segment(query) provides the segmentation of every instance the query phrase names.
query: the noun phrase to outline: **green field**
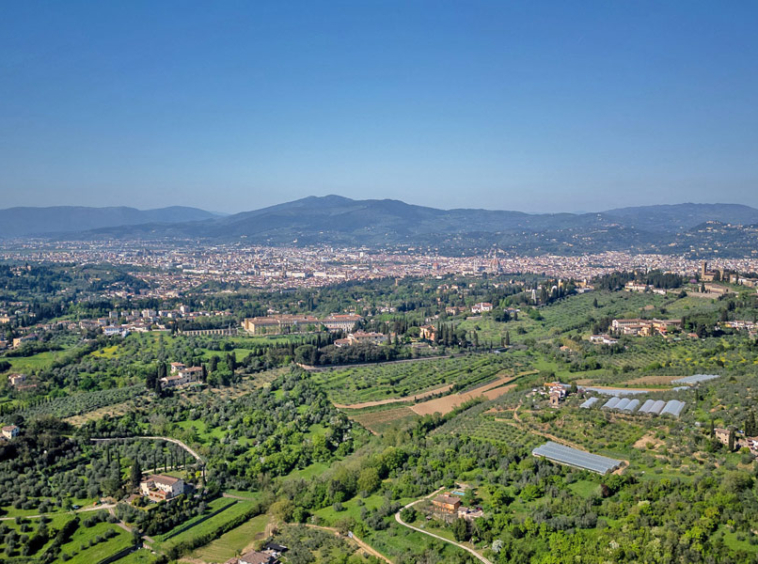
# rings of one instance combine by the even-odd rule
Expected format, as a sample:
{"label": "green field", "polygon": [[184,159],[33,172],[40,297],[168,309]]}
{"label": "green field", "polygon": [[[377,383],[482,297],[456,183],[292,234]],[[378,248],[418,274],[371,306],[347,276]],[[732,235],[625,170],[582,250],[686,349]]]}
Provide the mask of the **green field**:
{"label": "green field", "polygon": [[[89,528],[80,525],[79,529],[73,535],[71,541],[62,546],[62,554],[66,554],[72,557],[67,563],[72,564],[93,564],[128,547],[132,544],[132,535],[116,525],[108,523],[99,523]],[[97,537],[104,538],[103,533],[108,530],[116,531],[116,535],[102,542],[90,545]]]}
{"label": "green field", "polygon": [[259,515],[240,526],[228,532],[209,544],[195,551],[191,554],[191,558],[196,558],[208,563],[223,563],[237,555],[241,551],[250,546],[253,541],[257,540],[261,540],[268,521],[268,515]]}
{"label": "green field", "polygon": [[[218,530],[222,526],[248,511],[254,506],[251,502],[219,498],[226,502],[233,501],[233,504],[219,513],[219,514],[201,522],[197,519],[198,523],[185,531],[170,538],[166,538],[170,533],[164,534],[160,538],[167,539],[159,544],[164,549],[165,549],[204,534]],[[185,527],[189,522],[185,522],[181,527],[177,527],[177,529]]]}
{"label": "green field", "polygon": [[220,515],[227,511],[237,503],[234,499],[220,497],[208,502],[205,514],[196,516],[176,526],[175,528],[155,537],[155,540],[161,542],[169,540],[177,536],[177,532],[182,530],[188,527],[192,527],[194,523],[200,523],[209,514],[221,510]]}
{"label": "green field", "polygon": [[136,551],[118,560],[117,559],[117,564],[153,564],[157,558],[150,553],[148,548],[144,548]]}
{"label": "green field", "polygon": [[7,372],[12,373],[18,372],[26,374],[49,368],[55,360],[66,354],[66,351],[48,351],[41,352],[29,357],[7,357],[6,360],[10,362],[13,367]]}
{"label": "green field", "polygon": [[344,404],[350,404],[409,396],[431,390],[449,384],[456,384],[461,388],[472,386],[492,379],[502,372],[514,369],[515,362],[511,356],[482,354],[459,357],[369,366],[361,366],[315,373],[312,378],[324,387],[334,402]]}

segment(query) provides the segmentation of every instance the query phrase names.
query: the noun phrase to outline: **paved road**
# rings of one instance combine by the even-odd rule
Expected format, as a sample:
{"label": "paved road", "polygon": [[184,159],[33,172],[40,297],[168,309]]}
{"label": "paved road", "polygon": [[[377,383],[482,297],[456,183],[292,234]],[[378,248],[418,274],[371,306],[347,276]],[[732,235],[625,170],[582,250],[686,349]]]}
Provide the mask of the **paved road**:
{"label": "paved road", "polygon": [[445,488],[441,488],[425,497],[408,504],[395,514],[395,520],[401,525],[444,542],[458,547],[466,551],[485,564],[491,564],[493,563],[474,550],[462,544],[455,542],[443,537],[408,524],[403,521],[400,515],[401,511],[436,495]]}

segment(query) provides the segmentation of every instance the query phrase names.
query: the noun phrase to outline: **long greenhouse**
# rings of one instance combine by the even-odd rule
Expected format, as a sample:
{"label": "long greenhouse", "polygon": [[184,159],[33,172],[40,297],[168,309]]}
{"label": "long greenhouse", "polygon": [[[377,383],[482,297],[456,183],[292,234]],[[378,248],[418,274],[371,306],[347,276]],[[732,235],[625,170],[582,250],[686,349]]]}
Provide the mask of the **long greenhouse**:
{"label": "long greenhouse", "polygon": [[565,446],[551,441],[534,449],[531,453],[537,457],[541,457],[556,463],[587,470],[601,474],[606,474],[617,469],[621,466],[622,461],[602,456],[589,453]]}

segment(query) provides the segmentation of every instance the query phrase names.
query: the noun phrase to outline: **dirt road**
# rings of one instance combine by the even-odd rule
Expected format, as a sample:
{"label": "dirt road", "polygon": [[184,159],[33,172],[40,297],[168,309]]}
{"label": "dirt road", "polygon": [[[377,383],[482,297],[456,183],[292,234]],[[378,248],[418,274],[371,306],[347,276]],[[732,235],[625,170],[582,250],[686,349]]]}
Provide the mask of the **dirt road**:
{"label": "dirt road", "polygon": [[428,391],[408,396],[371,401],[353,404],[339,404],[335,403],[334,406],[341,409],[360,409],[396,403],[407,402],[415,402],[438,394],[447,392],[451,390],[454,384],[449,384]]}
{"label": "dirt road", "polygon": [[[402,509],[395,514],[395,520],[401,525],[418,532],[455,546],[471,554],[480,561],[486,564],[491,564],[493,563],[474,550],[464,545],[435,534],[413,526],[408,524],[403,521],[400,515]],[[436,495],[445,488],[441,488],[430,494],[420,499],[410,503],[402,508],[405,509],[413,506]]]}

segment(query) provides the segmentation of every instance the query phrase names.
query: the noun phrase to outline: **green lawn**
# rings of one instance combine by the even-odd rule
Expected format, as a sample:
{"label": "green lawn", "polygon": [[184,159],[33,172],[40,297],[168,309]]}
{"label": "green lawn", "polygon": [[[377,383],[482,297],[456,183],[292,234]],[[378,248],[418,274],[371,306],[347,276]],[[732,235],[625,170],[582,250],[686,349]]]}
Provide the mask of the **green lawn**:
{"label": "green lawn", "polygon": [[[67,554],[72,557],[67,564],[94,564],[105,558],[126,548],[132,544],[132,538],[130,534],[116,525],[104,522],[88,528],[81,525],[69,542],[62,546],[62,554]],[[115,530],[117,535],[92,546],[87,545],[97,537],[102,537],[106,530]]]}
{"label": "green lawn", "polygon": [[[240,501],[236,501],[233,505],[212,518],[208,519],[161,543],[162,547],[166,549],[189,539],[217,530],[222,526],[248,511],[253,506],[252,502]],[[234,501],[232,500],[224,499],[224,501]]]}
{"label": "green lawn", "polygon": [[49,351],[43,352],[27,357],[9,357],[5,359],[11,363],[12,367],[8,373],[28,373],[48,368],[53,363],[55,359],[65,354],[65,350],[61,351]]}
{"label": "green lawn", "polygon": [[429,547],[434,547],[434,552],[440,556],[439,562],[453,561],[454,555],[461,556],[465,554],[463,550],[447,543],[432,538],[428,536],[401,526],[393,522],[391,528],[386,530],[373,532],[369,538],[363,539],[374,548],[394,561],[399,558],[405,556],[409,553],[420,555]]}
{"label": "green lawn", "polygon": [[170,539],[175,532],[181,530],[194,523],[202,521],[206,515],[222,509],[220,515],[227,511],[236,503],[235,500],[227,498],[220,497],[208,503],[207,513],[204,515],[200,515],[181,523],[174,528],[161,535],[154,536],[155,540],[159,542]]}
{"label": "green lawn", "polygon": [[201,420],[187,420],[176,423],[178,427],[184,430],[189,429],[194,429],[197,434],[198,440],[202,443],[207,443],[212,438],[222,439],[224,435],[224,430],[220,427],[218,427],[208,430],[205,422]]}
{"label": "green lawn", "polygon": [[[359,500],[362,501],[367,510],[375,509],[383,505],[385,499],[377,494],[364,498],[355,498],[343,503],[343,510],[338,512],[334,510],[331,506],[316,511],[315,514],[328,525],[332,525],[336,522],[348,517],[358,520],[360,520],[361,511],[362,507],[359,504]],[[397,502],[404,505],[414,500],[408,498],[398,499]]]}
{"label": "green lawn", "polygon": [[191,557],[207,562],[214,563],[222,563],[232,558],[241,551],[248,547],[255,540],[260,540],[265,531],[268,520],[268,515],[259,515],[240,526],[224,534],[216,540],[192,553]]}
{"label": "green lawn", "polygon": [[594,494],[599,492],[599,486],[597,483],[587,480],[580,480],[568,485],[568,489],[574,494],[586,499],[590,497]]}
{"label": "green lawn", "polygon": [[753,545],[747,540],[738,540],[736,532],[730,532],[723,528],[721,529],[725,545],[734,550],[740,550],[754,553],[758,552],[758,545]]}
{"label": "green lawn", "polygon": [[288,477],[292,478],[293,477],[301,478],[305,480],[309,480],[316,477],[320,475],[326,471],[330,468],[329,464],[317,462],[310,465],[300,470],[296,470],[290,473]]}

